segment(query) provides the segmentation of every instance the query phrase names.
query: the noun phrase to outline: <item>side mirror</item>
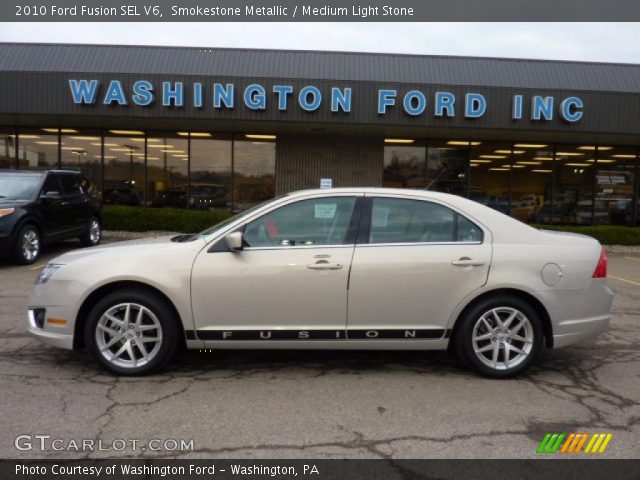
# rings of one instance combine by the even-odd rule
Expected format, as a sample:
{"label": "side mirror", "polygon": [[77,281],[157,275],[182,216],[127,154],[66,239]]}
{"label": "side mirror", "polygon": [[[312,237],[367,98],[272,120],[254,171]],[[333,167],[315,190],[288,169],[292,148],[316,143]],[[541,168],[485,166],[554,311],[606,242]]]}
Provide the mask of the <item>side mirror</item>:
{"label": "side mirror", "polygon": [[58,191],[45,191],[47,192],[42,192],[41,197],[41,198],[46,199],[56,199],[60,197],[60,192]]}
{"label": "side mirror", "polygon": [[233,232],[225,236],[225,240],[228,247],[231,251],[241,251],[243,248],[243,236],[242,232]]}

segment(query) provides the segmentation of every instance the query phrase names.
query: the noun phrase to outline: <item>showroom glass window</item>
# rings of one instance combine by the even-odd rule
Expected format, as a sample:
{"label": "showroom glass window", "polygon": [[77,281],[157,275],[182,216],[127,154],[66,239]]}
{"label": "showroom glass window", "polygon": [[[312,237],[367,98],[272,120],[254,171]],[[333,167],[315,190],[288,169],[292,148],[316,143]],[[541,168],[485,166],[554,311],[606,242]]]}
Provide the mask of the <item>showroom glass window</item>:
{"label": "showroom glass window", "polygon": [[[632,147],[618,147],[602,145],[597,148],[597,165],[596,182],[594,223],[599,224],[626,225],[633,225],[634,207],[633,209],[634,188],[636,181],[636,149]],[[638,208],[635,212],[637,225]]]}
{"label": "showroom glass window", "polygon": [[506,214],[509,212],[509,187],[511,164],[511,144],[494,142],[484,142],[472,142],[470,149],[469,198]]}
{"label": "showroom glass window", "polygon": [[595,162],[595,147],[591,145],[557,145],[555,152],[555,178],[554,217],[562,224],[588,225],[592,223],[594,204],[594,184],[596,167]]}
{"label": "showroom glass window", "polygon": [[59,137],[57,128],[45,128],[41,129],[20,130],[18,135],[19,141],[18,159],[20,169],[31,169],[35,170],[42,169],[53,169],[58,168],[58,157]]}
{"label": "showroom glass window", "polygon": [[339,197],[324,197],[304,200],[288,204],[264,215],[246,225],[243,236],[248,247],[260,248],[269,247],[284,247],[324,245],[340,245],[345,243],[355,203],[355,197]]}
{"label": "showroom glass window", "polygon": [[482,242],[482,230],[463,216],[445,206],[435,203],[426,201],[385,197],[373,197],[369,243],[375,244],[422,243]]}
{"label": "showroom glass window", "polygon": [[105,204],[136,206],[142,206],[144,201],[144,132],[134,130],[128,131],[110,130],[108,136],[104,136],[104,167],[103,200]]}
{"label": "showroom glass window", "polygon": [[61,168],[77,170],[85,174],[93,184],[98,186],[102,184],[101,145],[102,139],[99,131],[87,131],[81,130],[77,133],[67,134],[63,134],[61,138]]}
{"label": "showroom glass window", "polygon": [[191,132],[190,143],[190,153],[191,157],[190,164],[191,171],[190,200],[190,208],[197,210],[231,210],[232,162],[232,139],[231,135],[203,132]]}
{"label": "showroom glass window", "polygon": [[390,139],[385,139],[383,167],[383,187],[390,188],[425,188],[426,162],[426,146],[424,142],[411,139]]}
{"label": "showroom glass window", "polygon": [[275,160],[276,138],[272,135],[245,134],[247,135],[236,135],[234,140],[233,165],[233,211],[241,211],[275,196]]}
{"label": "showroom glass window", "polygon": [[151,206],[158,207],[188,208],[188,175],[189,157],[188,152],[189,144],[187,132],[149,132],[147,142],[147,198]]}
{"label": "showroom glass window", "polygon": [[4,130],[0,129],[0,169],[10,169],[15,168],[16,164],[15,159],[15,142],[16,138],[14,134],[8,130]]}
{"label": "showroom glass window", "polygon": [[[463,196],[467,195],[468,188],[469,152],[470,145],[468,141],[452,140],[447,140],[443,141],[434,141],[428,143],[426,178],[426,187],[431,190],[444,192]],[[472,145],[479,145],[481,142],[472,142]]]}
{"label": "showroom glass window", "polygon": [[512,156],[511,185],[510,216],[527,223],[549,224],[556,223],[557,219],[552,216],[553,177],[554,155],[552,146],[544,143],[526,142],[518,142],[513,145]]}

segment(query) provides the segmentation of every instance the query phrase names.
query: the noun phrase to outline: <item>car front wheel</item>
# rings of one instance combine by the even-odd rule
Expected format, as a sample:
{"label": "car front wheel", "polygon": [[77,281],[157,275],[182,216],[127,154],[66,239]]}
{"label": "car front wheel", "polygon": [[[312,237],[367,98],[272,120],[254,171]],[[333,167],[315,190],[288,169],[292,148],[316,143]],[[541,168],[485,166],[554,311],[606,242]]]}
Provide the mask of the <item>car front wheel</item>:
{"label": "car front wheel", "polygon": [[81,244],[84,246],[94,246],[100,243],[102,234],[100,220],[96,217],[91,217],[87,224],[85,233],[80,237]]}
{"label": "car front wheel", "polygon": [[543,348],[543,334],[542,323],[536,311],[525,301],[516,297],[506,296],[502,297],[490,298],[480,302],[469,310],[461,320],[460,330],[456,335],[456,349],[461,358],[484,375],[495,378],[503,378],[515,376],[527,370]]}
{"label": "car front wheel", "polygon": [[172,314],[173,310],[161,297],[150,292],[132,289],[119,291],[109,294],[95,305],[88,316],[85,331],[85,343],[98,362],[111,372],[121,375],[142,375],[161,368],[169,362],[175,353],[179,332]]}
{"label": "car front wheel", "polygon": [[39,257],[41,252],[42,242],[38,229],[32,225],[28,224],[21,228],[17,235],[13,255],[14,260],[18,263],[26,265],[35,263]]}

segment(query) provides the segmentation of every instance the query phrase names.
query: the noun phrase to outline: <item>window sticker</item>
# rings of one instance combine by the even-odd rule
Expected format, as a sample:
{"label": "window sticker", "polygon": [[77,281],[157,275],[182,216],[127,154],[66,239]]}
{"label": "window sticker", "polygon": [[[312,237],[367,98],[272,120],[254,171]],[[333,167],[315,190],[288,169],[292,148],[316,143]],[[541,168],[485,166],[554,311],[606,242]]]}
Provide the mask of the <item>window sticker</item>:
{"label": "window sticker", "polygon": [[386,228],[388,225],[389,207],[375,207],[372,212],[372,226],[378,228]]}
{"label": "window sticker", "polygon": [[321,204],[315,204],[315,219],[334,219],[337,208],[337,203],[323,203]]}

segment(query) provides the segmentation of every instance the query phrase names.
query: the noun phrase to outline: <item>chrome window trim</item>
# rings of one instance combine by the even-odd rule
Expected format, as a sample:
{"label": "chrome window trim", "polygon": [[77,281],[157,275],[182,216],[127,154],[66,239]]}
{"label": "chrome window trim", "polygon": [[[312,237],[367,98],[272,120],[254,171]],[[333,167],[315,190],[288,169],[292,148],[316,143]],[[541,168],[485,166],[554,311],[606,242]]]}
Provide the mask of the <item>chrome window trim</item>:
{"label": "chrome window trim", "polygon": [[361,243],[356,245],[356,247],[368,247],[391,246],[417,246],[440,245],[481,245],[485,242],[404,242],[399,242],[397,243]]}
{"label": "chrome window trim", "polygon": [[273,250],[290,250],[294,249],[309,250],[313,249],[336,248],[353,248],[356,246],[353,242],[349,244],[343,244],[321,245],[311,245],[279,246],[257,247],[246,247],[241,251],[250,251]]}

